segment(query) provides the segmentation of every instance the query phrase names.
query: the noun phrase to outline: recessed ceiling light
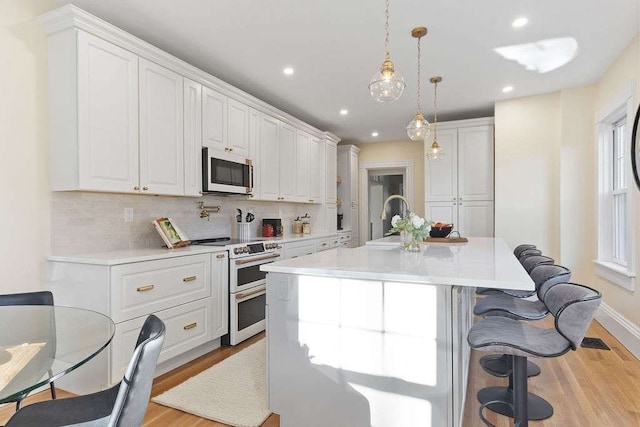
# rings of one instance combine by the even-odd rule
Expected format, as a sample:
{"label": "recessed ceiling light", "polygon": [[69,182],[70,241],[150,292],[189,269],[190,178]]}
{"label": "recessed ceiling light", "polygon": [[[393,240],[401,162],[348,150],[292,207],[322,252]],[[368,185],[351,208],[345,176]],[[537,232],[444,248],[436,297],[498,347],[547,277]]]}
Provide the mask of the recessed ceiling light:
{"label": "recessed ceiling light", "polygon": [[341,109],[340,111],[340,115],[346,115],[348,114],[348,110],[346,109]]}
{"label": "recessed ceiling light", "polygon": [[371,136],[374,137],[378,137],[379,135],[379,133],[375,131],[371,133]]}
{"label": "recessed ceiling light", "polygon": [[506,93],[510,92],[514,89],[513,86],[505,86],[502,90],[502,92]]}
{"label": "recessed ceiling light", "polygon": [[528,24],[528,19],[525,17],[519,17],[512,22],[512,27],[517,28],[523,27],[524,26]]}
{"label": "recessed ceiling light", "polygon": [[294,74],[294,69],[291,67],[287,67],[283,69],[283,73],[288,76],[290,76]]}

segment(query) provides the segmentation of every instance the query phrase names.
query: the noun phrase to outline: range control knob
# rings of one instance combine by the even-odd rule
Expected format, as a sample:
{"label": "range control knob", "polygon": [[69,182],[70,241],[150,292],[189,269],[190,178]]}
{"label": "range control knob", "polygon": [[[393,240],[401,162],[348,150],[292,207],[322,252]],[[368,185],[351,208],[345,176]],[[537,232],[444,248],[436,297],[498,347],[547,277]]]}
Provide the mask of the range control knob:
{"label": "range control knob", "polygon": [[234,248],[233,252],[235,253],[233,254],[239,254],[240,252],[240,248]]}

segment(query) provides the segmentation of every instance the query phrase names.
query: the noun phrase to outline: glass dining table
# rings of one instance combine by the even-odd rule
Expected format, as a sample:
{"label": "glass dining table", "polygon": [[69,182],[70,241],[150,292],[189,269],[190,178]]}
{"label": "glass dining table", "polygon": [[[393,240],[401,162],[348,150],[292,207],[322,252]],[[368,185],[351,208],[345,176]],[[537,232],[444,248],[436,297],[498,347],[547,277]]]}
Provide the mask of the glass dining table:
{"label": "glass dining table", "polygon": [[80,367],[102,351],[112,340],[115,330],[115,325],[109,317],[97,312],[78,308],[55,306],[34,306],[0,306],[0,403],[12,402],[18,397],[47,384]]}

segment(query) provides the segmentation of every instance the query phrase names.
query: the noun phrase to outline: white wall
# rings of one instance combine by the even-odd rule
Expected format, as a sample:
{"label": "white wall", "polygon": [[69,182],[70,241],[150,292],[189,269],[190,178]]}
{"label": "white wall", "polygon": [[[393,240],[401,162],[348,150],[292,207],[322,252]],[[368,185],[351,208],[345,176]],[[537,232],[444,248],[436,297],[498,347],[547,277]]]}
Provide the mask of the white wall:
{"label": "white wall", "polygon": [[[597,199],[597,183],[595,114],[617,98],[625,88],[636,85],[635,106],[640,102],[640,34],[623,51],[600,79],[591,86],[563,90],[557,93],[496,103],[496,235],[504,237],[512,245],[528,242],[538,245],[544,252],[572,270],[572,279],[592,286],[603,292],[603,301],[621,323],[640,339],[640,280],[636,281],[636,291],[628,291],[595,275],[593,261],[596,257]],[[634,235],[637,251],[636,265],[640,268],[640,226]],[[640,193],[634,186],[633,190],[636,197],[636,212],[640,212]]]}
{"label": "white wall", "polygon": [[1,233],[0,242],[0,293],[37,290],[43,289],[45,261],[50,245],[50,194],[48,184],[48,167],[46,75],[46,44],[44,36],[33,18],[56,7],[52,0],[2,0],[0,18],[0,79],[2,86],[0,101],[0,151],[2,155],[2,166],[0,170],[0,193],[1,197],[0,214]]}
{"label": "white wall", "polygon": [[560,114],[559,93],[550,94],[501,102],[495,104],[495,236],[504,238],[511,247],[524,243],[534,243],[553,258],[559,256],[559,244],[560,221],[558,208],[560,199],[559,174]]}

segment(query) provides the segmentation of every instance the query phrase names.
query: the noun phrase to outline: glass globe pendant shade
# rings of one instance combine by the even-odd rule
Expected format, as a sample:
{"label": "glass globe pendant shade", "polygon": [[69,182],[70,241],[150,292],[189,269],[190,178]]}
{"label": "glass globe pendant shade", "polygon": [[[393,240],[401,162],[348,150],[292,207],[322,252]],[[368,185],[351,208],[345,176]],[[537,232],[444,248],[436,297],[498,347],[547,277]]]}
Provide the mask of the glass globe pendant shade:
{"label": "glass globe pendant shade", "polygon": [[414,141],[423,141],[427,138],[430,133],[430,127],[428,122],[423,116],[421,112],[418,112],[415,116],[413,120],[408,124],[406,128],[408,137]]}
{"label": "glass globe pendant shade", "polygon": [[381,102],[389,102],[397,100],[401,96],[406,84],[403,77],[396,73],[395,72],[393,64],[391,60],[385,60],[382,65],[380,72],[375,74],[372,78],[369,84],[370,93],[374,100]]}
{"label": "glass globe pendant shade", "polygon": [[429,160],[436,160],[442,158],[445,154],[443,150],[435,140],[434,141],[430,147],[427,151],[426,156]]}

